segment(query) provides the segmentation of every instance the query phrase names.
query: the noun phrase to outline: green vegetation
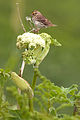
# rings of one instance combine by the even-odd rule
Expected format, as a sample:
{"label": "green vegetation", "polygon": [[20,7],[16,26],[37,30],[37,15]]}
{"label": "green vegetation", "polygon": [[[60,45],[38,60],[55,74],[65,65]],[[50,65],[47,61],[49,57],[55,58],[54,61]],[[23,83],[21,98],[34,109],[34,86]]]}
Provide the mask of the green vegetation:
{"label": "green vegetation", "polygon": [[[41,63],[48,53],[50,49],[51,44],[57,46],[61,46],[61,44],[56,40],[46,33],[37,34],[31,33],[24,33],[23,35],[19,35],[17,38],[17,42],[16,44],[18,48],[19,49],[23,49],[22,54],[23,60],[19,75],[18,76],[15,72],[7,71],[0,69],[0,92],[1,90],[0,97],[0,120],[44,120],[44,119],[47,120],[71,120],[75,119],[79,120],[80,118],[80,93],[78,89],[78,85],[74,84],[71,86],[67,88],[57,86],[40,73],[39,68],[40,63]],[[34,73],[34,74],[31,86],[26,80],[25,81],[22,77],[25,65],[26,64],[33,65]],[[60,112],[65,108],[66,110],[67,106],[68,108],[72,108],[72,115],[69,116],[69,115],[64,112]],[[12,95],[8,98],[6,93],[5,91],[9,92],[9,94]],[[8,85],[8,82],[13,80],[15,82]],[[36,84],[36,83],[38,79],[38,84]],[[11,103],[9,99],[13,100],[11,101]]]}
{"label": "green vegetation", "polygon": [[[80,0],[68,0],[66,1],[62,0],[60,1],[54,0],[48,1],[50,0],[10,0],[6,1],[2,0],[0,2],[0,120],[80,120],[80,65],[80,36]],[[23,35],[23,31],[21,27],[20,22],[18,18],[16,6],[16,2],[20,2],[20,9],[21,17],[27,31],[29,30],[28,25],[25,19],[25,17],[31,13],[35,9],[40,11],[45,16],[58,26],[54,28],[42,29],[39,34],[43,39],[45,38],[44,33],[45,32],[56,38],[54,39],[51,37],[47,39],[46,46],[42,45],[41,47],[36,44],[37,49],[36,50],[35,45],[29,49],[27,52],[23,46],[18,51],[19,45],[16,49],[16,39],[19,34]],[[20,74],[20,70],[22,59],[25,61],[24,67],[25,65],[24,73]],[[62,47],[54,47],[60,44],[56,40],[57,39],[61,43],[62,43]],[[29,48],[28,43],[25,47]],[[47,58],[46,56],[49,51]],[[19,44],[22,45],[23,43]],[[33,64],[33,69],[32,67]]]}
{"label": "green vegetation", "polygon": [[[19,94],[16,86],[14,85],[7,86],[5,89],[10,93],[10,100],[11,98],[13,102],[14,100],[14,104],[7,99],[7,97],[4,92],[4,87],[7,81],[12,79],[11,78],[10,73],[5,71],[1,69],[0,72],[0,120],[36,120],[72,120],[79,120],[80,118],[79,113],[80,115],[80,93],[78,90],[78,86],[75,84],[74,84],[68,88],[60,87],[56,86],[55,84],[50,82],[46,77],[42,76],[38,68],[35,68],[34,71],[35,75],[40,78],[40,84],[36,85],[34,90],[34,97],[32,98],[30,98],[26,92],[27,91],[25,91],[20,94]],[[73,114],[69,116],[69,115],[64,112],[61,113],[61,110],[68,107],[68,108],[72,107]],[[76,106],[76,110],[75,112],[75,108]],[[31,102],[32,102],[33,102],[32,105]],[[32,106],[33,104],[34,106],[34,107]],[[12,95],[12,99],[11,97]],[[31,105],[30,107],[30,103]],[[21,82],[22,84],[22,81]]]}

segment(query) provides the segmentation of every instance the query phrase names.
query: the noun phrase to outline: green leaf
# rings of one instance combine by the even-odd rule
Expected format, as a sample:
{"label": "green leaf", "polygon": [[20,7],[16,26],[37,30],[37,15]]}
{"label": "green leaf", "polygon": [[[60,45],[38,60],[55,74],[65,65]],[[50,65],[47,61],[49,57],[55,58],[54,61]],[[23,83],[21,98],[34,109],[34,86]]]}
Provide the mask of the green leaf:
{"label": "green leaf", "polygon": [[61,43],[59,43],[56,39],[52,39],[52,44],[56,46],[62,46]]}

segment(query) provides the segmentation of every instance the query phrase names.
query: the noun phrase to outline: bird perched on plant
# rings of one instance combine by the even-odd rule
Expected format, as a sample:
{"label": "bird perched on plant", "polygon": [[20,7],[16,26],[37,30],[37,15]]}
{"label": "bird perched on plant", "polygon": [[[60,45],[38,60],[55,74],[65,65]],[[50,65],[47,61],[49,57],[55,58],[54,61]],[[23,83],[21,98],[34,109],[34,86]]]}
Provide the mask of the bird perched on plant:
{"label": "bird perched on plant", "polygon": [[[51,23],[51,21],[50,21],[39,12],[40,11],[34,10],[31,15],[32,17],[32,22],[34,25],[35,29],[33,29],[37,32],[42,28],[53,27],[57,25]],[[26,18],[27,20],[27,17]]]}

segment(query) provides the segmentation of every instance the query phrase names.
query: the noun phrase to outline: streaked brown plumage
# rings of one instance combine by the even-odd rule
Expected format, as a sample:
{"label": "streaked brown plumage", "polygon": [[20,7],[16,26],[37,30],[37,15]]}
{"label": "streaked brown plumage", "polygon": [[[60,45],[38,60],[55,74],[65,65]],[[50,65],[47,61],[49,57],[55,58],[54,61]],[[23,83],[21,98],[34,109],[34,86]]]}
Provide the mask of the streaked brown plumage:
{"label": "streaked brown plumage", "polygon": [[37,31],[38,29],[38,31],[42,28],[53,27],[57,25],[51,23],[51,21],[50,21],[39,12],[40,11],[34,10],[31,15],[32,17],[32,21]]}

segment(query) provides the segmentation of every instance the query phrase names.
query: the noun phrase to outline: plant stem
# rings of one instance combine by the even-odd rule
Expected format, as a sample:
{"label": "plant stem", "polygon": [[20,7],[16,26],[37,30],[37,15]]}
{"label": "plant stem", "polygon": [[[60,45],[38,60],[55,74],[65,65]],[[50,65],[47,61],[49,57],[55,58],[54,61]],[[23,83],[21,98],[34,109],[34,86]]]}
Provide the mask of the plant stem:
{"label": "plant stem", "polygon": [[[23,59],[20,71],[19,76],[22,77],[25,65],[25,63]],[[19,96],[21,93],[21,91],[19,87],[18,90]],[[17,105],[17,109],[20,109],[20,107],[18,103]]]}
{"label": "plant stem", "polygon": [[[32,83],[32,87],[33,91],[33,93],[35,88],[37,77],[37,72],[38,68],[34,68],[34,75]],[[29,111],[32,112],[33,112],[33,98],[31,99],[29,99]]]}
{"label": "plant stem", "polygon": [[24,32],[26,32],[26,30],[23,24],[20,14],[19,7],[19,3],[16,3],[16,4],[18,15],[20,22],[21,25]]}
{"label": "plant stem", "polygon": [[25,63],[23,59],[20,71],[19,76],[22,77],[25,65]]}
{"label": "plant stem", "polygon": [[[25,65],[25,63],[23,59],[20,71],[19,76],[22,77]],[[21,94],[21,91],[18,87],[18,93]]]}
{"label": "plant stem", "polygon": [[74,105],[74,109],[73,114],[75,117],[77,110],[77,108],[75,104]]}
{"label": "plant stem", "polygon": [[37,74],[38,68],[34,68],[34,75],[32,83],[32,87],[33,91],[34,91],[36,83],[37,78]]}

